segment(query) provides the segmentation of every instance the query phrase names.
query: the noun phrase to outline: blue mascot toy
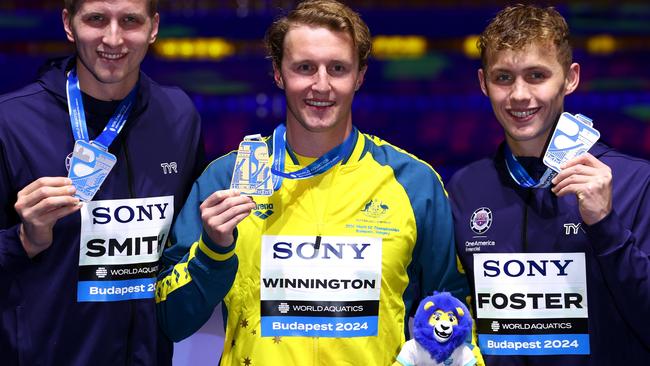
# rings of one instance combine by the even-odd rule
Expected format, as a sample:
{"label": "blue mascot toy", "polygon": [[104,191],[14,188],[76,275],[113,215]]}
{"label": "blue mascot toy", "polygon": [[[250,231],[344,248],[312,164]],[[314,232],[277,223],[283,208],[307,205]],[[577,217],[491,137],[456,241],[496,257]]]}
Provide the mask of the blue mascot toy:
{"label": "blue mascot toy", "polygon": [[472,345],[468,343],[472,329],[472,318],[466,306],[460,301],[447,292],[437,292],[432,296],[427,297],[421,301],[415,315],[413,327],[414,338],[406,342],[393,365],[414,366],[470,366],[475,365],[477,361],[472,351]]}

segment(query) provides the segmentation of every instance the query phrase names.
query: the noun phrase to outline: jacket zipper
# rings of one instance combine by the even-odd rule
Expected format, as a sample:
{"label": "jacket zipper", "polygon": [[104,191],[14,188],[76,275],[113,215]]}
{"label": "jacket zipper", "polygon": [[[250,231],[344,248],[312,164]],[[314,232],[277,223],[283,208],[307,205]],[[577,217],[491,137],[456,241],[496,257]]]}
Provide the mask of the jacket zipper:
{"label": "jacket zipper", "polygon": [[[131,342],[134,324],[135,324],[136,302],[130,300],[130,324],[131,324],[128,335],[127,341],[129,345],[127,349],[127,356],[126,360],[128,365],[133,365],[133,349],[131,349]],[[125,158],[125,162],[127,167],[127,182],[129,193],[129,198],[133,199],[135,196],[133,187],[132,170],[129,158],[127,136],[123,135],[124,141],[123,149]]]}
{"label": "jacket zipper", "polygon": [[126,136],[124,136],[124,143],[123,148],[125,157],[125,161],[127,166],[127,178],[129,193],[129,197],[131,198],[135,198],[134,190],[133,188],[132,169],[129,158],[128,149],[128,145]]}
{"label": "jacket zipper", "polygon": [[526,253],[528,252],[527,229],[528,213],[528,205],[529,205],[533,195],[533,190],[531,189],[527,189],[527,195],[524,206],[523,218],[522,227],[522,233],[521,237],[523,252]]}

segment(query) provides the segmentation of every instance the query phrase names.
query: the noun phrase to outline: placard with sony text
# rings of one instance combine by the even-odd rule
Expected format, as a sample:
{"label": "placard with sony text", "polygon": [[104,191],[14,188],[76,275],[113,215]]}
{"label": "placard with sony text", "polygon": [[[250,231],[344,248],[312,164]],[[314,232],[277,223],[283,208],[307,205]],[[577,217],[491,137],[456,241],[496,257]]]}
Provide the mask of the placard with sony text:
{"label": "placard with sony text", "polygon": [[272,236],[264,235],[262,239],[261,264],[261,328],[262,336],[352,337],[371,336],[377,335],[381,274],[382,238],[325,236],[317,239],[316,236]]}
{"label": "placard with sony text", "polygon": [[475,300],[479,346],[484,354],[495,355],[546,355],[569,354],[589,354],[586,270],[584,253],[475,253],[474,260]]}
{"label": "placard with sony text", "polygon": [[79,276],[77,300],[81,302],[96,302],[117,301],[146,298],[153,298],[159,259],[164,245],[167,239],[174,213],[173,196],[163,196],[132,199],[93,201],[85,203],[81,210],[81,224],[79,262]]}

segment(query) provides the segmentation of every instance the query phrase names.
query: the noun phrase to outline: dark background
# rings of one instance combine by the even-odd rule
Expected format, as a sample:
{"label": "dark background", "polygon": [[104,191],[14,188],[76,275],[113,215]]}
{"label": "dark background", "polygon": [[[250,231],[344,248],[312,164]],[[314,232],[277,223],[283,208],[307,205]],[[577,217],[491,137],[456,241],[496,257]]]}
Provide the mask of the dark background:
{"label": "dark background", "polygon": [[[370,60],[365,82],[355,98],[353,121],[363,132],[375,134],[431,163],[446,180],[461,166],[491,153],[502,138],[502,131],[492,114],[488,99],[480,92],[476,74],[480,61],[465,50],[487,23],[506,2],[494,1],[387,1],[347,1],[367,22],[374,37],[376,52]],[[179,85],[192,97],[202,117],[207,153],[211,159],[236,148],[243,135],[257,133],[268,135],[285,116],[284,95],[275,86],[270,75],[271,66],[260,43],[266,28],[283,10],[293,7],[294,1],[239,0],[235,1],[184,0],[160,2],[161,26],[159,38],[143,64],[143,69],[159,83]],[[582,113],[592,118],[604,141],[623,151],[649,159],[650,152],[650,5],[643,2],[565,2],[552,3],[566,18],[571,28],[575,61],[581,64],[581,82],[578,90],[566,98],[565,110],[572,113]],[[38,68],[46,59],[67,54],[72,50],[65,37],[61,21],[62,0],[58,1],[2,1],[0,5],[0,94],[15,89],[35,79]],[[422,48],[417,53],[408,45],[413,42]]]}

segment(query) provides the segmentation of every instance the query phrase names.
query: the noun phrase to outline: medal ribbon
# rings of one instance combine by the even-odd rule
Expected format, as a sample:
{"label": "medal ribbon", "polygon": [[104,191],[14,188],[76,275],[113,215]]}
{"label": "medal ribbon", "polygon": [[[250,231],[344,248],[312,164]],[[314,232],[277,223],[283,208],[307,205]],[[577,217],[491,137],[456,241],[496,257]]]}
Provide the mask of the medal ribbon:
{"label": "medal ribbon", "polygon": [[513,180],[520,186],[526,188],[545,188],[551,186],[551,181],[557,174],[556,172],[549,168],[548,167],[538,182],[530,176],[523,166],[519,163],[509,147],[507,143],[505,145],[505,160],[508,171]]}
{"label": "medal ribbon", "polygon": [[279,190],[283,178],[294,179],[304,179],[319,175],[327,171],[346,157],[348,157],[355,143],[357,134],[355,127],[344,142],[329,151],[307,166],[295,172],[284,172],[285,163],[286,137],[286,128],[284,124],[280,124],[275,129],[273,135],[273,162],[271,170],[273,174],[273,183],[275,191]]}
{"label": "medal ribbon", "polygon": [[[66,84],[67,98],[72,129],[75,141],[81,140],[89,142],[89,138],[81,93],[76,68],[73,68],[68,74]],[[124,100],[122,101],[102,132],[92,143],[104,150],[108,150],[108,148],[123,128],[127,120],[136,98],[137,90],[137,85],[130,92]]]}

